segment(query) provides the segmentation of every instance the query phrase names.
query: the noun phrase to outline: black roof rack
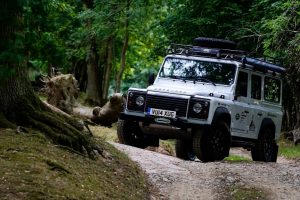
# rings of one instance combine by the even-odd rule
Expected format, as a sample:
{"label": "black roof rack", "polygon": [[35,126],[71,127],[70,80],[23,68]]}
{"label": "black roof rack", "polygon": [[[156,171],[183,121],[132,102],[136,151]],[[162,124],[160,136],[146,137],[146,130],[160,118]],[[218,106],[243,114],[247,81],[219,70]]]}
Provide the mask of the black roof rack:
{"label": "black roof rack", "polygon": [[269,70],[274,72],[281,73],[285,73],[286,71],[286,69],[280,66],[261,60],[253,58],[245,57],[243,57],[242,60],[243,65],[248,64],[254,66],[258,70],[266,72]]}
{"label": "black roof rack", "polygon": [[266,72],[269,70],[273,72],[279,73],[283,73],[287,70],[276,63],[279,62],[275,59],[272,59],[272,62],[270,59],[264,58],[263,59],[259,58],[253,58],[247,57],[247,52],[245,51],[239,50],[225,49],[221,49],[205,47],[188,45],[178,44],[171,44],[171,45],[167,50],[167,54],[173,54],[189,56],[203,56],[208,57],[219,58],[235,60],[240,62],[246,67],[247,64],[252,66],[257,70],[261,71]]}

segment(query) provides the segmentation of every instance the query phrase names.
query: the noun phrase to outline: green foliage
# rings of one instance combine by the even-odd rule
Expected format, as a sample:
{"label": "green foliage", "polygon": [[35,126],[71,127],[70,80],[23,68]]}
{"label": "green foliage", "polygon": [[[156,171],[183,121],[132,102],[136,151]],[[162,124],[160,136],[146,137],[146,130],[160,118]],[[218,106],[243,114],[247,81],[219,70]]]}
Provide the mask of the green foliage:
{"label": "green foliage", "polygon": [[234,155],[230,155],[230,156],[225,158],[224,160],[227,161],[235,163],[238,162],[251,162],[251,160],[252,159],[248,158],[242,156]]}
{"label": "green foliage", "polygon": [[[53,1],[30,1],[30,4],[26,8],[25,18],[26,20],[26,38],[25,42],[27,48],[30,53],[30,60],[34,62],[38,62],[43,63],[39,66],[43,66],[41,70],[47,73],[47,66],[55,66],[61,68],[67,69],[70,65],[66,57],[66,51],[68,48],[66,41],[71,33],[73,29],[76,24],[76,3],[72,3],[72,4],[67,1],[51,0]],[[46,68],[43,67],[46,65]]]}
{"label": "green foliage", "polygon": [[[9,40],[0,40],[0,60],[1,66],[0,75],[3,77],[12,72],[7,66],[7,62],[16,63],[21,63],[28,57],[30,66],[36,70],[46,73],[49,67],[61,68],[65,72],[75,71],[76,66],[84,69],[91,42],[94,41],[97,54],[99,73],[102,73],[107,65],[107,41],[112,40],[113,55],[112,62],[113,67],[109,82],[112,91],[114,87],[114,79],[120,68],[120,60],[126,31],[129,31],[129,44],[126,56],[126,67],[123,76],[122,88],[123,92],[130,86],[139,87],[147,86],[148,73],[157,72],[166,50],[171,42],[178,43],[191,44],[194,37],[212,37],[233,40],[239,42],[239,48],[248,51],[251,55],[258,56],[264,55],[283,59],[288,70],[286,82],[296,101],[300,102],[299,58],[300,54],[300,2],[296,0],[259,0],[249,1],[245,0],[237,1],[231,0],[227,1],[219,0],[137,0],[133,1],[101,0],[83,0],[79,1],[65,0],[56,0],[24,1],[8,1],[7,7],[0,7],[0,23],[16,29],[25,27],[25,32],[18,32]],[[17,18],[9,18],[9,9],[17,7],[16,11],[24,11],[24,19],[22,23],[17,23]],[[294,121],[295,115],[299,109],[296,102],[285,98],[285,107],[289,107],[290,112]],[[295,123],[291,122],[289,126],[292,127]],[[128,26],[124,25],[128,22]]]}
{"label": "green foliage", "polygon": [[299,159],[300,157],[300,147],[298,144],[297,146],[292,143],[292,142],[285,140],[281,139],[283,140],[280,140],[279,145],[279,155],[283,156],[290,159]]}

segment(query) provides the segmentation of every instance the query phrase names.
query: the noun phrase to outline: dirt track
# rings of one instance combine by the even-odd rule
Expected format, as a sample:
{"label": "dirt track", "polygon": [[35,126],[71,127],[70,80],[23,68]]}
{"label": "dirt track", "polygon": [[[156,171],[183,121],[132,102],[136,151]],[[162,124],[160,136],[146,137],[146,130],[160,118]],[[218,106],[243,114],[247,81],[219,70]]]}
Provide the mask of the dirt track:
{"label": "dirt track", "polygon": [[[212,199],[232,199],[233,194],[237,188],[256,188],[256,192],[262,192],[267,199],[291,199],[300,200],[300,163],[279,158],[277,163],[245,162],[240,162],[236,163],[221,161],[223,162],[204,163],[197,161],[193,162],[189,161],[184,161],[177,158],[146,150],[136,148],[116,143],[112,143],[115,147],[124,152],[133,160],[138,163],[148,176],[150,182],[158,192],[154,193],[151,198],[154,199],[165,199],[178,200],[187,199],[192,200],[201,199],[205,200]],[[239,149],[235,149],[230,153],[249,157],[249,153]]]}

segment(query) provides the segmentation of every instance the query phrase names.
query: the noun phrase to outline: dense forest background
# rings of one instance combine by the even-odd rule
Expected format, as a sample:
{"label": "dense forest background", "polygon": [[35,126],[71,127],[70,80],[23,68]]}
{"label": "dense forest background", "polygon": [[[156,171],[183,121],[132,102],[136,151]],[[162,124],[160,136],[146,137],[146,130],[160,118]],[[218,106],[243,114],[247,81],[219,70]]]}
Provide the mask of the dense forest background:
{"label": "dense forest background", "polygon": [[[18,2],[17,12],[22,14],[17,20],[23,27],[22,34],[17,34],[21,41],[22,52],[18,51],[14,58],[26,60],[22,67],[28,67],[31,81],[38,74],[52,75],[54,69],[59,70],[63,73],[73,73],[78,81],[80,90],[86,93],[86,101],[92,104],[103,105],[112,92],[124,92],[129,87],[146,87],[149,73],[157,71],[167,48],[170,43],[176,43],[191,44],[194,37],[210,37],[233,40],[239,44],[239,48],[248,52],[252,56],[266,56],[283,59],[283,65],[287,70],[284,89],[284,129],[291,129],[300,127],[300,2],[296,0],[242,0],[238,1],[228,0],[111,0],[43,0],[37,1],[31,0],[11,1]],[[13,27],[14,22],[4,18],[6,12],[5,7],[1,5],[1,40],[5,40],[5,36],[10,32],[2,27]],[[1,65],[0,80],[12,71]],[[7,49],[1,49],[0,56],[1,64],[7,57]],[[18,47],[18,42],[14,42],[14,48]],[[10,1],[0,0],[6,4]],[[20,53],[24,56],[19,58]]]}

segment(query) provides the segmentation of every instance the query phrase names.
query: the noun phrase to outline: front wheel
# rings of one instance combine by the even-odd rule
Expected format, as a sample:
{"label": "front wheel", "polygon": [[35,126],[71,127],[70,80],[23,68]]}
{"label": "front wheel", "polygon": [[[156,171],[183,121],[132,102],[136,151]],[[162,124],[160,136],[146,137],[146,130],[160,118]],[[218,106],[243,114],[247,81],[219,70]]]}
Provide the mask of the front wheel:
{"label": "front wheel", "polygon": [[117,132],[118,138],[120,143],[136,147],[141,148],[146,148],[147,146],[144,136],[137,123],[131,122],[133,121],[119,120],[118,123],[117,128]]}
{"label": "front wheel", "polygon": [[196,155],[202,162],[207,162],[219,160],[223,160],[225,157],[229,155],[230,143],[231,142],[229,128],[227,124],[223,121],[218,121],[215,126],[211,127],[209,131],[205,131],[201,129],[196,131],[194,134],[193,139],[193,148]]}
{"label": "front wheel", "polygon": [[252,160],[254,161],[273,162],[277,162],[278,146],[275,141],[272,133],[272,129],[269,127],[267,127],[263,129],[263,132],[261,136],[256,143],[254,147],[253,146],[251,150]]}
{"label": "front wheel", "polygon": [[190,140],[176,140],[175,148],[176,154],[177,157],[183,159],[183,160],[187,160],[194,161],[196,158],[196,156],[193,150],[192,145],[192,141]]}

